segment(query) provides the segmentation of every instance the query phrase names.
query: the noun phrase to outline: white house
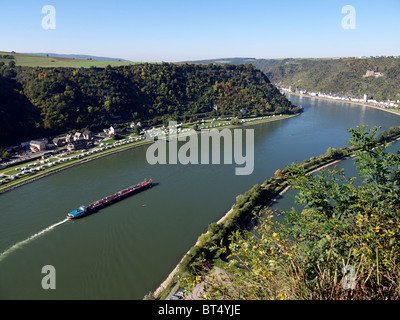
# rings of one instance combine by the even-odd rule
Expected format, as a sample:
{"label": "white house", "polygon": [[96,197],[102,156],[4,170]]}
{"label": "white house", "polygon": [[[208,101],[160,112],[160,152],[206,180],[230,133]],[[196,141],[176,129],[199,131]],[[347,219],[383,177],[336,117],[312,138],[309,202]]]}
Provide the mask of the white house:
{"label": "white house", "polygon": [[76,132],[73,137],[74,141],[77,141],[82,139],[83,138],[82,133],[78,132]]}
{"label": "white house", "polygon": [[120,132],[122,130],[119,128],[115,128],[112,126],[108,129],[103,129],[103,130],[107,135],[111,135],[110,136]]}

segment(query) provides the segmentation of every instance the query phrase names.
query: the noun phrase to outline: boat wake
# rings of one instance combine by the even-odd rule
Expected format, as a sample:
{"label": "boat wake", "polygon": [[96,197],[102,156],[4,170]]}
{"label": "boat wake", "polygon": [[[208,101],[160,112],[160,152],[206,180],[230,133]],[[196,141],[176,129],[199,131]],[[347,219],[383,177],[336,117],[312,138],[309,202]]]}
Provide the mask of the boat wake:
{"label": "boat wake", "polygon": [[45,229],[39,232],[24,240],[19,242],[0,254],[0,261],[1,261],[12,252],[26,244],[31,241],[39,237],[47,232],[64,223],[68,221],[70,219],[66,219],[62,221],[52,225]]}

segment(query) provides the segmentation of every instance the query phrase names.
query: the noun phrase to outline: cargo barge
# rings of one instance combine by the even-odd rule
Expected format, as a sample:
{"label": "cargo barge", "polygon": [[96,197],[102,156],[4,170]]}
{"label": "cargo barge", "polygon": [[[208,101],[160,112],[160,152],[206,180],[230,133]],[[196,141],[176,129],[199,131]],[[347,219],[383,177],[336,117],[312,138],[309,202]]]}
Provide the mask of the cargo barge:
{"label": "cargo barge", "polygon": [[68,219],[74,219],[82,217],[90,214],[112,204],[134,194],[149,188],[152,186],[152,179],[146,180],[140,183],[118,192],[114,194],[102,199],[90,204],[87,206],[82,206],[68,213],[67,216]]}

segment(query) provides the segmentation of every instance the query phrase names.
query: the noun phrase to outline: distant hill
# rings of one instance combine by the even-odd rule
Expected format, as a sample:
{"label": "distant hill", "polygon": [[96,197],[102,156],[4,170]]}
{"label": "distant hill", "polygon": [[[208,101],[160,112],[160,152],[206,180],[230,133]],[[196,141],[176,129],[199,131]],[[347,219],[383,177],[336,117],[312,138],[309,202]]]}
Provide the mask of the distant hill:
{"label": "distant hill", "polygon": [[87,60],[106,61],[120,61],[131,62],[131,61],[118,58],[102,57],[88,55],[70,54],[65,54],[47,53],[26,53],[24,54],[35,55],[45,56],[63,58],[76,59]]}
{"label": "distant hill", "polygon": [[396,100],[400,99],[400,57],[368,57],[359,58],[351,57],[349,58],[308,58],[266,59],[242,58],[228,58],[193,61],[189,63],[243,64],[251,64],[265,73],[273,84],[319,92],[330,93],[361,98],[366,94],[374,98],[379,101],[390,99]]}
{"label": "distant hill", "polygon": [[203,60],[183,61],[179,63],[199,64],[208,64],[210,63],[215,64],[213,63],[220,64],[246,64],[254,62],[258,59],[255,58],[222,58],[218,59],[209,59]]}
{"label": "distant hill", "polygon": [[314,59],[293,59],[277,65],[270,65],[266,60],[259,60],[254,63],[255,66],[264,72],[275,85],[291,86],[293,88],[299,87],[306,90],[318,92],[330,93],[357,98],[361,98],[366,94],[379,101],[390,99],[396,100],[400,99],[400,58],[388,57],[374,57],[372,58],[360,58]]}
{"label": "distant hill", "polygon": [[94,67],[103,68],[108,65],[113,66],[123,66],[133,64],[135,64],[135,62],[114,58],[100,57],[85,55],[69,55],[46,53],[32,54],[9,52],[0,52],[0,64],[9,64],[12,59],[17,66],[32,67],[65,67],[80,68],[82,67],[87,68]]}

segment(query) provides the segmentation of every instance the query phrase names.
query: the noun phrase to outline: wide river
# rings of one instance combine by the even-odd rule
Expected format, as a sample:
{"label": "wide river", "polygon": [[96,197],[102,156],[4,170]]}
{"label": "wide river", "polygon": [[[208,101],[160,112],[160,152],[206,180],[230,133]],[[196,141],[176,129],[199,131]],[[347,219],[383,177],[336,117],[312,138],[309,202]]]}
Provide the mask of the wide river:
{"label": "wide river", "polygon": [[[305,112],[298,117],[247,127],[254,130],[255,142],[255,162],[253,174],[246,176],[235,176],[236,165],[149,165],[146,159],[147,146],[131,149],[72,168],[29,184],[0,196],[0,299],[142,299],[145,294],[156,289],[209,224],[218,220],[231,208],[237,196],[273,175],[277,169],[298,161],[325,153],[328,147],[338,148],[345,145],[350,135],[344,130],[364,124],[386,128],[399,124],[400,117],[383,111],[361,106],[289,95],[294,104],[303,106]],[[65,222],[66,213],[81,205],[85,205],[145,179],[152,178],[156,186],[82,219]],[[46,276],[41,269],[48,265],[54,266],[56,273],[56,289],[43,290],[42,279]],[[396,143],[391,149],[399,149],[400,145]],[[291,208],[292,202],[285,205]]]}

